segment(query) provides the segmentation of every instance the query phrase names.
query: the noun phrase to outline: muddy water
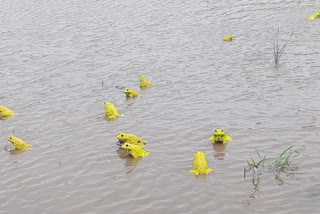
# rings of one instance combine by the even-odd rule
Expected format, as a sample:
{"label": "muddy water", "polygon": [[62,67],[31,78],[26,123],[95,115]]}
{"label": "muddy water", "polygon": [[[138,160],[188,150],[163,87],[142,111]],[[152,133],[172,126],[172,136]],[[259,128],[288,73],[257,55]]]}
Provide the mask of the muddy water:
{"label": "muddy water", "polygon": [[[9,107],[19,115],[0,122],[0,213],[171,213],[300,213],[305,212],[314,213],[320,199],[319,138],[320,100],[319,96],[320,44],[319,40],[320,20],[306,21],[307,16],[319,10],[320,3],[312,0],[300,1],[292,0],[226,1],[206,0],[168,1],[140,0],[136,1],[86,0],[74,1],[50,0],[46,1],[2,0],[0,4],[0,104]],[[264,175],[253,184],[250,178],[243,180],[243,167],[250,156],[256,157],[254,147],[270,157],[278,156],[283,150],[293,144],[300,155],[291,162],[297,168],[294,174]],[[151,155],[141,160],[129,159],[116,145],[116,136],[121,132],[132,132],[149,142],[146,149]],[[290,36],[291,30],[296,31],[280,62],[280,66],[277,70],[272,63],[273,37],[278,25],[280,29],[281,44]],[[205,151],[209,167],[214,170],[209,176],[196,178],[188,172],[192,167],[194,153],[199,150]],[[122,91],[124,87],[140,90],[138,76],[145,73],[155,86],[141,92],[141,96],[127,101]],[[32,149],[20,154],[13,154],[5,150],[13,148],[6,139],[14,131],[17,136],[34,145]],[[233,139],[225,148],[213,147],[209,138],[213,130],[222,127]],[[115,121],[107,121],[103,118],[104,110],[103,104],[106,100],[113,102],[124,116]],[[235,34],[233,42],[223,42],[222,37],[228,34]]]}

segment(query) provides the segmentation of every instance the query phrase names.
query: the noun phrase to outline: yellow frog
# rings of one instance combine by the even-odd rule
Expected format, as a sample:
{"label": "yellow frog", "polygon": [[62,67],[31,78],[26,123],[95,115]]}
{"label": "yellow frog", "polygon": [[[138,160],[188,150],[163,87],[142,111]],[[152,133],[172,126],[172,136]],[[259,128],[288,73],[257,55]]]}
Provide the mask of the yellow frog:
{"label": "yellow frog", "polygon": [[320,16],[320,12],[317,12],[308,17],[308,20],[313,20],[318,17]]}
{"label": "yellow frog", "polygon": [[24,150],[30,149],[28,148],[33,146],[31,144],[27,144],[26,142],[19,138],[14,136],[9,137],[7,138],[13,145],[13,149]]}
{"label": "yellow frog", "polygon": [[232,141],[232,138],[231,137],[226,135],[225,131],[221,129],[218,129],[213,132],[213,136],[209,138],[212,140],[212,143],[221,143],[225,144],[228,141]]}
{"label": "yellow frog", "polygon": [[137,145],[143,148],[146,146],[144,145],[148,143],[147,142],[141,139],[135,135],[130,133],[120,133],[117,137],[119,140],[119,145],[124,145],[122,144],[127,143]]}
{"label": "yellow frog", "polygon": [[137,97],[139,94],[137,91],[130,89],[125,88],[124,91],[124,93],[128,96],[126,97],[134,98],[132,97]]}
{"label": "yellow frog", "polygon": [[208,167],[206,159],[206,155],[202,152],[204,151],[197,151],[197,152],[194,157],[193,170],[188,171],[190,172],[190,173],[195,175],[204,174],[208,174],[213,171],[209,168]]}
{"label": "yellow frog", "polygon": [[235,35],[228,35],[224,37],[223,40],[226,41],[231,41],[234,36]]}
{"label": "yellow frog", "polygon": [[106,109],[105,114],[106,118],[116,118],[120,116],[123,116],[123,114],[119,114],[117,108],[110,102],[106,102],[108,103],[104,103],[105,109]]}
{"label": "yellow frog", "polygon": [[2,105],[0,105],[0,116],[3,117],[13,116],[14,114],[14,112],[8,108]]}
{"label": "yellow frog", "polygon": [[150,82],[146,76],[142,75],[141,75],[139,79],[140,79],[140,88],[143,89],[152,87],[152,83]]}
{"label": "yellow frog", "polygon": [[133,158],[144,157],[149,155],[150,154],[149,152],[145,152],[141,147],[141,146],[134,145],[134,144],[125,143],[120,147],[128,150],[129,150],[129,152],[132,156]]}

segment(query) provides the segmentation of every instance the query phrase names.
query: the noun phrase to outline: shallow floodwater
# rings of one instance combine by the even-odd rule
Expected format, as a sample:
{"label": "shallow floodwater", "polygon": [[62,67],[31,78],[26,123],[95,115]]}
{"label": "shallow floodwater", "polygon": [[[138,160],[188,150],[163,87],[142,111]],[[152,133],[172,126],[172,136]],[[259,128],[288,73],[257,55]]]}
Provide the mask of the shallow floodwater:
{"label": "shallow floodwater", "polygon": [[[45,1],[27,0],[0,0],[0,104],[10,108],[18,114],[0,123],[0,213],[20,214],[51,213],[254,213],[316,213],[320,199],[320,146],[319,141],[320,107],[320,19],[307,22],[307,17],[320,9],[320,2],[312,0],[261,0],[255,1],[179,0],[171,1],[139,0],[135,1],[113,0],[49,0]],[[243,169],[250,156],[257,158],[254,148],[270,157],[275,157],[292,144],[299,155],[292,162],[292,166],[297,167],[293,174],[265,174],[252,184],[252,173],[244,180]],[[125,153],[116,145],[116,136],[121,132],[134,133],[148,142],[146,149],[151,155],[140,160],[124,157]],[[192,169],[193,157],[197,150],[202,150],[207,156],[208,165],[214,171],[205,177],[195,177],[187,172]],[[280,29],[280,45],[295,31],[277,70],[273,63],[273,39],[278,25]],[[213,148],[210,138],[214,129],[223,128],[233,139],[225,148]],[[35,147],[20,154],[9,153],[13,146],[5,139],[13,133]],[[103,102],[112,101],[124,116],[114,121],[105,121]],[[154,88],[139,90],[139,77],[142,73],[152,81]],[[142,93],[138,98],[127,100],[122,91],[126,86]],[[233,42],[225,42],[221,39],[228,34],[235,34]]]}

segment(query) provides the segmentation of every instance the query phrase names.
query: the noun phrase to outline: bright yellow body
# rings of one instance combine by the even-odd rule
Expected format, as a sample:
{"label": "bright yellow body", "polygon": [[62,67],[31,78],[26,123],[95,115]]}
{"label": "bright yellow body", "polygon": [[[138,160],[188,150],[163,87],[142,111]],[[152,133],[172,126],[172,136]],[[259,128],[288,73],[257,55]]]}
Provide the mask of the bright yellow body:
{"label": "bright yellow body", "polygon": [[144,157],[149,155],[151,153],[147,152],[146,152],[139,146],[127,143],[126,143],[121,146],[121,148],[123,148],[129,150],[129,152],[132,156],[133,158]]}
{"label": "bright yellow body", "polygon": [[105,108],[106,112],[105,110],[105,116],[108,118],[116,118],[120,116],[123,116],[123,114],[119,114],[117,108],[110,102],[106,102],[108,103],[104,103]]}
{"label": "bright yellow body", "polygon": [[142,75],[141,75],[139,79],[140,79],[140,87],[141,89],[148,88],[152,87],[152,83],[150,82],[146,76]]}
{"label": "bright yellow body", "polygon": [[320,12],[317,12],[308,17],[308,20],[313,20],[318,17],[320,17]]}
{"label": "bright yellow body", "polygon": [[137,97],[139,94],[137,91],[130,89],[125,88],[124,91],[124,92],[127,96],[128,97],[132,98],[133,97]]}
{"label": "bright yellow body", "polygon": [[13,116],[14,114],[14,112],[8,108],[2,105],[0,105],[0,116],[3,117]]}
{"label": "bright yellow body", "polygon": [[225,41],[231,41],[234,36],[235,35],[228,35],[222,39]]}
{"label": "bright yellow body", "polygon": [[202,152],[204,151],[197,151],[197,152],[194,157],[193,170],[188,171],[192,174],[196,175],[203,174],[207,174],[213,171],[209,168],[208,167],[206,159],[206,155]]}
{"label": "bright yellow body", "polygon": [[24,150],[30,149],[28,148],[33,146],[31,144],[27,144],[26,142],[21,139],[14,136],[9,137],[7,138],[13,145],[13,149]]}
{"label": "bright yellow body", "polygon": [[145,145],[147,142],[141,139],[135,135],[130,133],[120,133],[117,137],[121,142],[126,143],[137,145],[143,148],[145,147]]}
{"label": "bright yellow body", "polygon": [[221,143],[225,144],[227,141],[231,141],[232,139],[231,137],[226,135],[225,131],[220,129],[218,129],[213,132],[213,136],[209,138],[212,140],[212,143]]}

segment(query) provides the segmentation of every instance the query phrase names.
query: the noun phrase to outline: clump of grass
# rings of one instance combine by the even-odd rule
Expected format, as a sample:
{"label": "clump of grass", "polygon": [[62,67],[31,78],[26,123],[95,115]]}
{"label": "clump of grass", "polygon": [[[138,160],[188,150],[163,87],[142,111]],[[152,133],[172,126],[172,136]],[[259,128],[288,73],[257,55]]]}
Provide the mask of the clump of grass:
{"label": "clump of grass", "polygon": [[[257,172],[260,173],[261,173],[261,169],[265,168],[264,167],[264,162],[266,159],[266,155],[262,158],[260,154],[256,148],[255,150],[258,155],[259,159],[260,160],[256,161],[251,157],[251,162],[247,160],[247,165],[244,169],[244,179],[246,176],[246,172],[252,170],[253,170],[254,176]],[[262,168],[261,166],[262,163]]]}
{"label": "clump of grass", "polygon": [[[283,151],[279,156],[274,162],[272,166],[271,167],[272,171],[276,174],[279,174],[280,171],[285,171],[285,169],[289,167],[291,159],[297,156],[299,156],[298,155],[297,151],[293,151],[290,149],[294,146],[290,146],[290,147]],[[297,153],[294,155],[292,154]]]}
{"label": "clump of grass", "polygon": [[[278,176],[279,172],[284,171],[285,173],[286,170],[290,165],[292,158],[296,157],[298,154],[296,151],[291,150],[293,146],[291,146],[286,149],[276,158],[266,158],[266,154],[262,159],[262,157],[257,149],[255,149],[256,152],[259,158],[259,160],[255,161],[251,156],[251,162],[247,160],[247,164],[244,168],[244,178],[246,178],[246,172],[253,171],[253,177],[255,178],[256,175],[260,175],[264,172],[268,172],[266,173],[272,172]],[[265,166],[265,162],[269,160],[275,160],[273,161],[268,163],[268,167],[266,170]],[[293,155],[295,151],[296,154],[297,155]]]}
{"label": "clump of grass", "polygon": [[273,53],[274,61],[277,68],[281,57],[283,54],[288,43],[292,37],[294,33],[294,29],[292,32],[289,38],[284,45],[280,48],[279,43],[279,26],[276,32],[274,42],[274,46],[273,46],[274,48]]}

